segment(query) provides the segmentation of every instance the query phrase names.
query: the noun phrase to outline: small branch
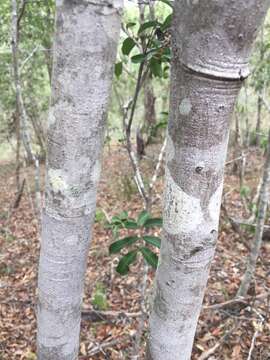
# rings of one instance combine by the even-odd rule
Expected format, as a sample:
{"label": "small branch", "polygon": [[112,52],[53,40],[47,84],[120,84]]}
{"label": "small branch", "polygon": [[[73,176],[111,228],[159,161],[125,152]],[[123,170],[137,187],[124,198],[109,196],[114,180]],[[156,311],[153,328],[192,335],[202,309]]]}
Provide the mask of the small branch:
{"label": "small branch", "polygon": [[27,2],[25,1],[27,0],[23,0],[22,2],[22,6],[20,11],[19,14],[17,21],[17,27],[19,31],[20,28],[20,24],[24,14]]}
{"label": "small branch", "polygon": [[87,355],[82,357],[82,359],[89,359],[89,357],[93,356],[101,352],[103,352],[103,355],[105,349],[116,345],[121,343],[122,344],[129,341],[128,337],[124,337],[122,338],[114,339],[110,341],[106,341],[102,343],[95,346]]}
{"label": "small branch", "polygon": [[247,360],[251,360],[252,353],[254,349],[255,345],[255,342],[259,332],[260,331],[256,330],[253,335],[252,341],[251,344],[249,351],[248,357]]}
{"label": "small branch", "polygon": [[230,330],[228,330],[222,338],[211,348],[203,353],[202,354],[198,359],[199,360],[204,360],[208,359],[211,355],[215,353],[218,348],[225,342],[230,334],[234,331],[237,326],[233,326]]}
{"label": "small branch", "polygon": [[269,113],[270,113],[270,105],[262,95],[259,95],[259,97],[262,101]]}
{"label": "small branch", "polygon": [[19,208],[18,207],[19,205],[22,197],[25,183],[25,179],[23,179],[23,180],[20,187],[19,191],[17,192],[15,200],[12,207],[13,207],[13,209]]}
{"label": "small branch", "polygon": [[147,311],[145,307],[145,303],[147,284],[148,275],[148,271],[149,267],[145,260],[144,262],[143,275],[143,280],[142,280],[140,292],[141,296],[141,317],[140,315],[137,331],[135,338],[133,352],[132,357],[131,355],[130,360],[138,360],[139,358],[140,344],[141,339],[144,329],[145,325],[145,321],[147,317]]}
{"label": "small branch", "polygon": [[225,163],[226,166],[239,160],[243,159],[243,155],[242,155],[238,157],[230,160]]}
{"label": "small branch", "polygon": [[27,57],[22,63],[20,67],[19,72],[23,71],[22,70],[26,64],[33,56],[38,50],[39,49],[39,45],[37,45]]}
{"label": "small branch", "polygon": [[90,309],[86,308],[82,309],[82,319],[85,320],[89,320],[92,322],[107,321],[112,318],[114,319],[127,318],[137,318],[141,316],[141,312],[134,312],[134,313],[122,311],[101,311]]}
{"label": "small branch", "polygon": [[262,326],[265,320],[261,313],[254,308],[249,309],[251,310],[257,314],[259,318],[259,319],[258,323],[255,323],[254,328],[255,326],[255,331],[252,338],[251,345],[249,351],[248,357],[247,360],[251,360],[252,356],[252,352],[253,352],[255,346],[255,342],[258,335],[261,329],[262,332]]}
{"label": "small branch", "polygon": [[269,294],[268,293],[264,293],[254,297],[237,297],[222,303],[205,306],[204,305],[203,310],[218,310],[226,307],[230,307],[235,304],[242,304],[248,306],[250,306],[250,302],[253,301],[253,302],[256,301],[263,300],[269,296]]}
{"label": "small branch", "polygon": [[162,147],[159,154],[158,161],[156,165],[156,167],[152,178],[149,187],[149,191],[151,192],[155,183],[157,179],[158,175],[162,162],[166,147],[167,141],[167,137],[165,137],[165,139],[163,143]]}

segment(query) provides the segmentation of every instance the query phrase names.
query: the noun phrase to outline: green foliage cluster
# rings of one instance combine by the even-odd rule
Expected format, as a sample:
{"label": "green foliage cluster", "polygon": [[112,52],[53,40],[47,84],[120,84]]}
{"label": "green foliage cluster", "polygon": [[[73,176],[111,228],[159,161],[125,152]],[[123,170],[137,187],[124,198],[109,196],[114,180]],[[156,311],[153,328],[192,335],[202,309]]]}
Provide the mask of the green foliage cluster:
{"label": "green foliage cluster", "polygon": [[144,132],[149,130],[148,137],[154,139],[167,126],[167,118],[164,114],[168,111],[168,96],[170,65],[171,58],[170,41],[170,28],[172,17],[172,1],[155,1],[154,12],[154,19],[146,5],[143,21],[138,12],[138,6],[128,6],[125,10],[123,18],[121,36],[115,70],[115,74],[112,103],[109,115],[109,125],[112,132],[118,137],[119,141],[123,141],[123,135],[119,129],[120,124],[115,122],[122,115],[119,109],[119,99],[125,105],[133,97],[138,75],[142,68],[147,75],[145,82],[150,81],[154,89],[155,103],[155,107],[157,115],[156,123],[145,129],[144,116],[144,89],[140,90],[140,95],[137,101],[136,114],[134,117],[134,125],[142,128]]}
{"label": "green foliage cluster", "polygon": [[[126,275],[129,271],[129,266],[134,263],[137,257],[138,253],[140,253],[148,264],[155,269],[157,268],[158,260],[157,254],[149,248],[149,245],[157,249],[160,249],[161,239],[149,232],[152,229],[162,227],[162,219],[151,217],[147,211],[143,210],[136,219],[128,217],[128,212],[124,211],[119,214],[114,216],[111,221],[106,227],[112,230],[113,235],[116,240],[110,245],[109,250],[110,254],[117,254],[124,250],[129,250],[121,258],[116,269],[117,272],[122,275]],[[119,231],[120,229],[133,230],[134,233],[123,238],[119,239]]]}
{"label": "green foliage cluster", "polygon": [[103,283],[99,282],[98,281],[93,292],[92,299],[92,303],[95,309],[102,311],[104,311],[108,309],[108,304],[106,292],[106,289]]}

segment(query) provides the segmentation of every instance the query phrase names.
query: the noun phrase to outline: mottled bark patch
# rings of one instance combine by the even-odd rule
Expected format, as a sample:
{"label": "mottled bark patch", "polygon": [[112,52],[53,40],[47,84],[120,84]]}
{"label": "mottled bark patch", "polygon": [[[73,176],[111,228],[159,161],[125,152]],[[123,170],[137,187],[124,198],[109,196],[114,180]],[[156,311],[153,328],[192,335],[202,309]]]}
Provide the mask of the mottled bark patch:
{"label": "mottled bark patch", "polygon": [[168,312],[167,307],[166,300],[163,294],[162,288],[159,283],[157,280],[155,288],[155,292],[154,307],[153,305],[154,310],[158,315],[160,318],[165,320]]}

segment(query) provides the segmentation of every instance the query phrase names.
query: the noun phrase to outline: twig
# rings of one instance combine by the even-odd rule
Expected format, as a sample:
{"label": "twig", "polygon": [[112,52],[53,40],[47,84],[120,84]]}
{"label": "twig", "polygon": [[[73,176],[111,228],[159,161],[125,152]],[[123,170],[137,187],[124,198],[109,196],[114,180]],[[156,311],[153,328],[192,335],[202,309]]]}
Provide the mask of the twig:
{"label": "twig", "polygon": [[161,167],[162,162],[166,147],[167,142],[167,138],[166,136],[161,149],[160,152],[154,173],[149,186],[149,191],[151,192],[154,185],[157,179],[160,167]]}
{"label": "twig", "polygon": [[130,359],[131,360],[137,360],[139,359],[140,341],[144,330],[145,322],[145,321],[147,317],[147,311],[145,308],[145,303],[147,284],[148,275],[148,271],[149,267],[145,260],[144,262],[143,277],[143,279],[141,285],[140,293],[141,295],[141,308],[142,312],[140,317],[136,335],[135,338],[134,344],[133,353]]}
{"label": "twig", "polygon": [[243,159],[243,155],[242,155],[238,157],[230,160],[225,163],[225,165],[228,165],[237,161]]}
{"label": "twig", "polygon": [[255,345],[255,342],[260,330],[262,329],[262,326],[265,320],[261,313],[254,308],[250,308],[251,311],[255,312],[258,316],[260,320],[259,321],[259,322],[254,325],[255,329],[255,331],[252,338],[251,345],[249,351],[248,357],[247,360],[251,360],[252,353],[254,349]]}
{"label": "twig", "polygon": [[18,207],[20,203],[20,199],[21,200],[24,188],[25,183],[25,179],[23,179],[23,180],[20,187],[19,191],[17,192],[15,200],[12,207],[13,207],[13,209],[19,208]]}
{"label": "twig", "polygon": [[251,345],[249,351],[248,357],[247,360],[251,360],[252,353],[254,349],[255,343],[257,337],[259,332],[258,329],[254,332],[252,339]]}
{"label": "twig", "polygon": [[202,308],[205,310],[217,310],[222,308],[227,307],[234,304],[240,303],[245,304],[248,306],[251,300],[255,301],[262,300],[268,297],[269,295],[268,293],[264,293],[254,297],[240,297],[232,299],[222,303],[205,306]]}
{"label": "twig", "polygon": [[225,342],[227,338],[235,329],[238,325],[235,326],[234,326],[229,330],[225,333],[225,334],[213,347],[201,354],[201,356],[197,359],[200,360],[206,360],[210,355],[214,354],[217,349]]}
{"label": "twig", "polygon": [[126,338],[114,339],[110,341],[106,341],[100,344],[99,344],[87,354],[87,356],[82,357],[82,359],[86,359],[88,360],[90,356],[93,356],[99,353],[104,351],[105,349],[116,345],[120,343],[122,344],[128,341],[129,341],[128,337],[124,337]]}
{"label": "twig", "polygon": [[19,67],[19,71],[20,73],[26,64],[37,51],[39,49],[39,45],[37,45],[27,57],[21,64],[20,69]]}
{"label": "twig", "polygon": [[90,309],[86,308],[82,309],[82,318],[87,320],[91,320],[93,322],[103,321],[107,321],[109,317],[110,318],[122,318],[120,317],[127,318],[136,318],[140,316],[142,312],[135,312],[115,311],[101,311]]}

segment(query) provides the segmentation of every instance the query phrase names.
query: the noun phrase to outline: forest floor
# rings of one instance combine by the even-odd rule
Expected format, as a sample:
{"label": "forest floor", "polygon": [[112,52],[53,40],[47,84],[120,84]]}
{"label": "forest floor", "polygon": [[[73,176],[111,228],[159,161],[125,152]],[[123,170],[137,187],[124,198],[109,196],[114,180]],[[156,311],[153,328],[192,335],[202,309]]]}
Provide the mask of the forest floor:
{"label": "forest floor", "polygon": [[[99,190],[95,228],[88,260],[83,308],[80,354],[79,359],[108,359],[113,360],[130,359],[141,311],[141,301],[142,261],[131,267],[130,273],[123,277],[116,273],[117,256],[110,256],[108,252],[109,245],[113,240],[111,231],[105,228],[105,215],[110,218],[123,210],[127,210],[130,216],[136,217],[142,209],[142,202],[132,181],[132,174],[125,151],[119,146],[106,151],[104,156],[102,177]],[[193,351],[192,360],[256,360],[270,360],[270,315],[269,311],[270,297],[270,237],[265,236],[256,272],[256,279],[245,302],[233,302],[244,270],[246,257],[254,235],[253,227],[241,227],[241,236],[233,230],[223,210],[221,216],[219,236],[215,258],[212,265],[203,307],[198,325]],[[25,190],[18,208],[11,210],[15,197],[15,165],[7,161],[0,163],[0,360],[36,360],[35,351],[36,323],[35,313],[37,269],[39,250],[38,224],[34,208],[33,168],[24,169],[22,174],[26,179]],[[249,214],[240,195],[238,177],[232,174],[230,164],[226,169],[226,176],[224,190],[225,204],[228,214],[238,218],[248,218]],[[244,189],[241,196],[246,195],[248,201],[256,191],[261,172],[262,155],[253,150],[248,154]],[[157,199],[154,206],[154,213],[160,216],[163,176],[159,176],[156,189]],[[148,158],[141,163],[149,177],[153,161]],[[143,355],[147,333],[145,329],[141,349],[140,360]],[[151,289],[154,271],[149,270],[148,289]]]}

